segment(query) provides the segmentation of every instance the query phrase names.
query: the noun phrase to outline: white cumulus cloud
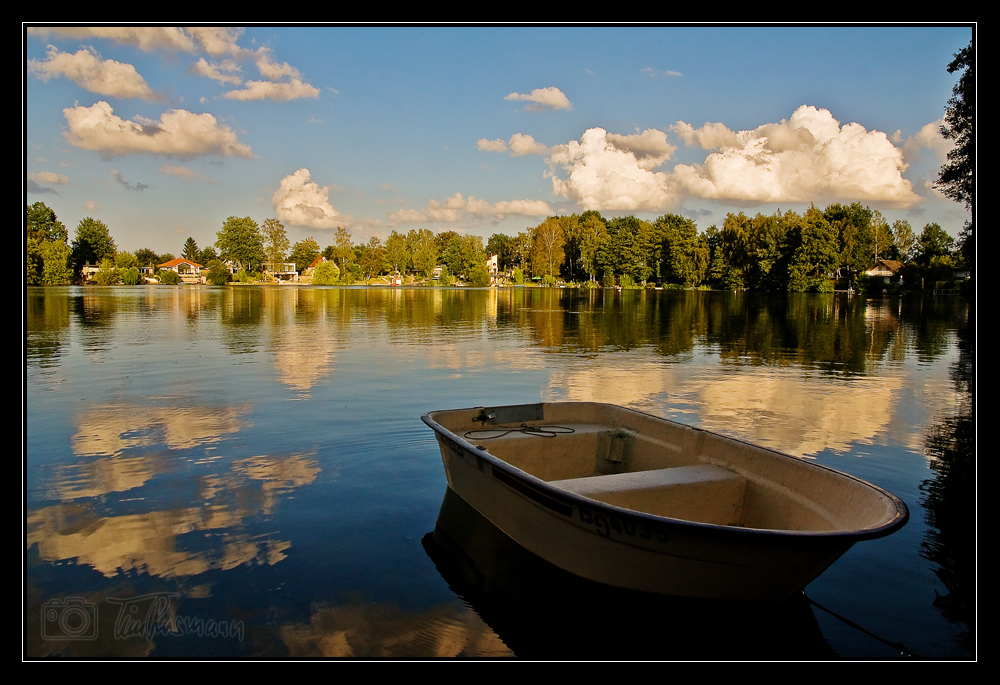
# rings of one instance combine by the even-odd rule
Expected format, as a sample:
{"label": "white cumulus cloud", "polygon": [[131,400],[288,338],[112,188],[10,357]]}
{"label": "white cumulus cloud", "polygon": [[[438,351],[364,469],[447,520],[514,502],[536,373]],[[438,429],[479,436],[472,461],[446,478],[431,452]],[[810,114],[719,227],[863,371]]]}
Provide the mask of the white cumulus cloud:
{"label": "white cumulus cloud", "polygon": [[349,221],[348,217],[344,216],[333,207],[329,200],[329,187],[322,187],[312,181],[309,170],[304,168],[282,178],[278,190],[272,195],[272,203],[278,219],[297,226],[320,229],[332,229]]}
{"label": "white cumulus cloud", "polygon": [[[663,172],[655,172],[643,165],[633,151],[619,147],[609,137],[607,131],[601,128],[591,128],[584,133],[580,140],[554,147],[548,159],[554,194],[574,200],[587,209],[602,211],[638,211],[657,212],[678,207],[680,202],[670,176]],[[559,168],[567,175],[563,179],[555,172]]]}
{"label": "white cumulus cloud", "polygon": [[553,87],[533,89],[530,94],[511,93],[505,97],[506,100],[521,100],[530,102],[526,109],[532,110],[555,109],[571,109],[572,105],[566,95],[560,89]]}
{"label": "white cumulus cloud", "polygon": [[132,65],[110,60],[102,60],[100,55],[92,49],[84,48],[73,54],[62,52],[50,45],[47,49],[47,58],[43,60],[28,60],[28,71],[44,81],[57,77],[67,78],[88,91],[102,95],[123,98],[141,98],[147,100],[162,100],[161,95],[153,91],[143,78]]}
{"label": "white cumulus cloud", "polygon": [[681,121],[672,126],[672,130],[688,147],[698,147],[708,150],[735,147],[740,143],[737,134],[720,123],[707,123],[699,129],[695,129],[689,124]]}
{"label": "white cumulus cloud", "polygon": [[54,185],[64,185],[70,182],[68,176],[47,171],[43,171],[26,175],[29,179],[38,183]]}
{"label": "white cumulus cloud", "polygon": [[[955,146],[955,142],[944,137],[941,133],[941,127],[945,122],[941,119],[923,126],[917,133],[903,141],[903,149],[905,157],[910,158],[918,154],[921,149],[927,149],[933,152],[939,161],[944,162],[948,154]],[[893,140],[901,139],[901,135],[898,131]]]}
{"label": "white cumulus cloud", "polygon": [[698,166],[678,165],[673,172],[674,180],[687,192],[700,197],[720,200],[774,203],[805,203],[839,200],[881,202],[902,206],[911,205],[918,200],[909,182],[901,176],[906,167],[902,153],[883,132],[867,130],[857,122],[842,126],[828,110],[804,105],[794,112],[790,119],[730,135],[717,125],[694,131],[679,123],[676,129],[686,131],[685,140],[697,140],[702,145],[719,149]]}
{"label": "white cumulus cloud", "polygon": [[544,155],[548,151],[547,147],[535,141],[532,136],[518,133],[513,135],[508,142],[513,156],[520,156],[532,154],[539,155]]}
{"label": "white cumulus cloud", "polygon": [[112,107],[106,102],[100,101],[90,107],[76,106],[62,110],[69,127],[64,133],[68,142],[75,146],[98,152],[106,156],[142,153],[188,158],[209,155],[252,157],[250,147],[238,141],[236,134],[228,127],[219,123],[211,114],[195,114],[186,110],[176,109],[163,113],[158,121],[139,118],[130,122],[114,115]]}
{"label": "white cumulus cloud", "polygon": [[490,140],[484,138],[477,141],[477,149],[486,152],[505,152],[507,149],[507,144],[502,139]]}
{"label": "white cumulus cloud", "polygon": [[668,142],[665,132],[654,129],[647,129],[640,133],[625,135],[608,133],[606,139],[611,144],[618,150],[629,152],[634,155],[640,167],[646,169],[653,169],[668,161],[676,150],[676,146]]}
{"label": "white cumulus cloud", "polygon": [[534,140],[532,136],[526,134],[516,133],[506,142],[501,139],[489,140],[484,138],[477,141],[477,149],[486,152],[507,152],[509,149],[511,156],[538,155],[543,155],[547,153],[548,149],[546,146]]}
{"label": "white cumulus cloud", "polygon": [[535,217],[551,216],[553,212],[549,204],[543,201],[529,199],[504,201],[493,203],[470,196],[466,198],[460,193],[456,193],[442,201],[431,199],[422,210],[411,209],[399,210],[391,213],[389,219],[393,224],[434,222],[445,223],[454,223],[473,218],[487,217],[499,220],[511,215]]}
{"label": "white cumulus cloud", "polygon": [[261,100],[287,101],[302,98],[316,98],[320,94],[318,89],[298,79],[293,79],[289,81],[280,82],[268,81],[247,81],[242,89],[230,91],[225,94],[226,98],[244,101]]}
{"label": "white cumulus cloud", "polygon": [[223,83],[239,85],[242,80],[238,73],[240,69],[239,65],[233,60],[224,60],[218,63],[210,62],[204,58],[201,58],[190,68],[195,74]]}
{"label": "white cumulus cloud", "polygon": [[146,52],[161,50],[185,52],[194,52],[197,46],[188,31],[179,27],[113,27],[32,27],[27,30],[29,35],[47,36],[52,35],[81,39],[98,38],[110,40],[120,44],[134,46]]}
{"label": "white cumulus cloud", "polygon": [[186,181],[196,181],[204,183],[214,183],[214,180],[191,170],[183,166],[164,164],[159,167],[159,171],[163,174],[179,178]]}
{"label": "white cumulus cloud", "polygon": [[[547,160],[554,194],[574,200],[588,210],[652,212],[675,211],[687,196],[730,202],[765,203],[802,203],[839,201],[877,202],[900,207],[911,206],[920,200],[902,174],[906,168],[902,151],[881,131],[868,131],[857,122],[842,126],[828,110],[802,105],[788,119],[746,131],[732,131],[721,124],[707,124],[698,129],[679,121],[671,130],[690,146],[712,151],[700,165],[677,164],[672,171],[656,171],[675,151],[663,132],[652,129],[626,136],[595,128],[587,130],[580,140],[553,147]],[[930,127],[922,133],[925,147],[935,142]]]}

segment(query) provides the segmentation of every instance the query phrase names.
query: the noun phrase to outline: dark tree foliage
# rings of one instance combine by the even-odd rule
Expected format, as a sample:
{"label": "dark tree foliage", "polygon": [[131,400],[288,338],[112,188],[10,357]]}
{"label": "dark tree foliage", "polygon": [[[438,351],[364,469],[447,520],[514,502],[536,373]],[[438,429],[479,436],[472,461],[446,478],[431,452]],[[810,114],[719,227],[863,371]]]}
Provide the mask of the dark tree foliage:
{"label": "dark tree foliage", "polygon": [[117,251],[115,241],[111,236],[108,228],[103,222],[88,217],[80,221],[76,230],[76,236],[72,244],[72,262],[75,270],[78,274],[84,264],[99,264],[105,259],[113,260]]}
{"label": "dark tree foliage", "polygon": [[[940,131],[945,138],[955,141],[956,146],[948,155],[948,162],[942,166],[936,186],[951,199],[963,203],[971,213],[975,196],[975,111],[976,107],[975,90],[975,51],[971,40],[969,45],[954,55],[955,59],[948,65],[948,73],[962,72],[946,108],[945,122]],[[975,256],[974,223],[969,219],[963,228],[960,238],[960,249],[968,265],[974,268]]]}
{"label": "dark tree foliage", "polygon": [[974,177],[975,165],[975,83],[973,46],[971,42],[968,46],[956,54],[954,59],[948,66],[948,73],[962,72],[953,90],[953,96],[949,99],[945,117],[945,122],[941,129],[942,135],[946,138],[955,141],[956,146],[948,155],[948,163],[942,166],[937,185],[947,196],[971,209],[974,201],[975,185]]}

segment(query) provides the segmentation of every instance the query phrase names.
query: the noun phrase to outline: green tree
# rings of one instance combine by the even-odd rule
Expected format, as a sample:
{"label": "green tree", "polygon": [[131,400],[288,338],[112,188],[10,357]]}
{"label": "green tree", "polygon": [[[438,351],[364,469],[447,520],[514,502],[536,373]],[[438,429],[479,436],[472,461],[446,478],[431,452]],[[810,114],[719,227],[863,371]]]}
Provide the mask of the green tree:
{"label": "green tree", "polygon": [[411,230],[408,234],[407,239],[415,273],[419,274],[426,278],[431,276],[440,259],[440,254],[433,233],[427,229]]}
{"label": "green tree", "polygon": [[569,281],[576,281],[580,272],[585,272],[582,261],[582,244],[584,237],[585,229],[582,225],[578,214],[559,217],[562,228],[564,240],[562,266],[562,272]]}
{"label": "green tree", "polygon": [[[948,163],[942,166],[936,186],[951,199],[963,203],[971,213],[975,200],[975,178],[976,160],[975,122],[976,102],[975,53],[971,40],[969,45],[954,55],[954,59],[947,67],[948,73],[962,72],[947,105],[944,124],[941,129],[943,137],[955,141],[955,146],[948,154]],[[959,237],[959,248],[968,266],[974,270],[976,256],[974,234],[974,221],[970,219],[965,222]]]}
{"label": "green tree", "polygon": [[106,259],[113,261],[116,251],[115,243],[107,227],[103,222],[87,217],[79,222],[72,245],[72,261],[75,273],[79,273],[84,264],[100,264]]}
{"label": "green tree", "polygon": [[954,239],[936,223],[928,223],[923,229],[917,241],[916,249],[917,253],[916,261],[923,266],[928,266],[934,261],[950,254],[954,246]]}
{"label": "green tree", "polygon": [[324,256],[336,263],[342,275],[347,274],[349,265],[354,261],[354,253],[351,234],[346,229],[338,226],[333,243],[324,252]]}
{"label": "green tree", "polygon": [[25,283],[31,285],[63,285],[71,283],[73,279],[73,273],[70,261],[71,252],[67,242],[67,232],[52,210],[43,203],[36,203],[26,207],[26,266]]}
{"label": "green tree", "polygon": [[[261,237],[263,244],[265,256],[267,261],[272,264],[278,264],[284,262],[290,246],[284,225],[277,218],[269,218],[263,222],[260,228]],[[317,255],[319,250],[317,245]]]}
{"label": "green tree", "polygon": [[893,247],[895,255],[895,259],[905,262],[912,259],[916,241],[915,233],[907,220],[898,220],[893,223],[892,228]]}
{"label": "green tree", "polygon": [[120,276],[119,272],[115,267],[114,260],[109,258],[104,258],[101,262],[100,267],[93,277],[95,282],[99,285],[112,285],[120,282]]}
{"label": "green tree", "polygon": [[362,274],[366,284],[370,283],[371,279],[377,275],[384,273],[388,266],[385,257],[384,247],[379,238],[373,236],[368,243],[360,248],[360,252],[358,264],[361,268]]}
{"label": "green tree", "polygon": [[452,232],[447,232],[450,236],[442,255],[442,260],[452,274],[463,279],[468,278],[472,268],[479,263],[485,263],[486,256],[482,238],[478,236],[462,235]]}
{"label": "green tree", "polygon": [[888,222],[881,213],[876,210],[872,212],[871,231],[874,250],[872,263],[882,258],[888,258],[892,251],[893,241],[892,231]]}
{"label": "green tree", "polygon": [[941,133],[947,139],[955,141],[955,147],[947,154],[948,162],[941,167],[938,180],[935,185],[946,195],[956,201],[961,202],[969,209],[973,207],[975,192],[975,107],[976,103],[975,54],[971,41],[968,46],[959,51],[947,68],[948,73],[961,72],[958,81],[953,88],[953,95],[948,101]]}
{"label": "green tree", "polygon": [[65,226],[58,220],[54,211],[43,203],[38,202],[26,207],[26,238],[34,238],[42,242],[55,241],[67,243],[68,235]]}
{"label": "green tree", "polygon": [[501,271],[505,271],[513,265],[514,261],[514,248],[513,239],[505,234],[495,233],[490,236],[487,242],[486,249],[488,255],[497,255],[498,259],[498,266]]}
{"label": "green tree", "polygon": [[848,206],[837,204],[830,205],[823,212],[825,218],[838,231],[838,246],[841,256],[837,266],[845,268],[853,273],[862,272],[871,266],[875,258],[875,237],[873,233],[874,212],[870,209],[856,202]]}
{"label": "green tree", "polygon": [[724,278],[727,268],[722,242],[721,233],[715,224],[706,229],[705,234],[704,233],[709,252],[709,264],[708,268],[707,279],[710,284],[719,285],[723,283]]}
{"label": "green tree", "polygon": [[321,263],[315,267],[312,277],[312,285],[332,285],[338,283],[340,276],[340,271],[334,262],[328,260]]}
{"label": "green tree", "polygon": [[705,277],[707,269],[707,243],[699,236],[695,222],[677,215],[663,215],[653,222],[654,237],[660,247],[659,274],[666,282],[692,286],[701,283]]}
{"label": "green tree", "polygon": [[788,274],[788,290],[796,292],[823,292],[832,291],[832,283],[829,276],[837,267],[840,258],[836,228],[825,218],[824,214],[812,206],[797,223],[790,227],[790,245],[792,249]]}
{"label": "green tree", "polygon": [[138,267],[138,260],[132,253],[123,250],[117,252],[114,259],[115,268],[123,272],[133,267]]}
{"label": "green tree", "polygon": [[204,262],[198,262],[199,254],[199,249],[196,242],[192,237],[188,237],[184,244],[182,251],[182,258],[201,264]]}
{"label": "green tree", "polygon": [[41,250],[43,265],[41,279],[41,285],[67,285],[72,283],[74,276],[70,261],[71,253],[70,246],[63,241],[54,240],[43,243]]}
{"label": "green tree", "polygon": [[580,257],[583,268],[592,281],[596,279],[599,269],[597,262],[598,251],[607,234],[605,221],[598,211],[589,210],[580,215],[578,223],[579,227]]}
{"label": "green tree", "polygon": [[601,285],[606,288],[610,288],[615,286],[615,277],[614,270],[610,266],[606,266],[603,270],[601,282]]}
{"label": "green tree", "polygon": [[443,231],[434,235],[434,239],[437,247],[438,252],[443,258],[449,246],[453,240],[460,238],[459,234],[454,231]]}
{"label": "green tree", "polygon": [[220,253],[220,258],[248,271],[255,271],[266,257],[259,227],[255,221],[249,217],[240,218],[230,216],[224,223],[223,227],[217,234],[216,244]]}
{"label": "green tree", "polygon": [[490,274],[485,262],[481,262],[472,266],[467,277],[467,284],[473,287],[485,287],[490,285]]}
{"label": "green tree", "polygon": [[177,285],[181,282],[179,274],[175,271],[168,269],[166,269],[158,272],[158,279],[161,285]]}
{"label": "green tree", "polygon": [[613,218],[606,222],[606,238],[598,249],[597,262],[602,270],[609,269],[615,274],[628,274],[635,282],[644,284],[653,272],[651,265],[655,260],[653,249],[654,243],[652,223],[631,216]]}
{"label": "green tree", "polygon": [[213,259],[207,264],[208,270],[206,277],[206,282],[211,285],[224,285],[229,282],[231,275],[225,264],[220,259]]}
{"label": "green tree", "polygon": [[402,273],[407,270],[408,264],[411,260],[407,244],[406,236],[395,230],[392,230],[384,245],[385,257],[391,272],[396,273]]}
{"label": "green tree", "polygon": [[122,271],[120,271],[120,278],[123,285],[128,285],[132,286],[140,284],[141,280],[141,275],[139,269],[133,265]]}
{"label": "green tree", "polygon": [[532,271],[534,276],[558,275],[565,258],[565,252],[566,238],[562,222],[559,217],[550,217],[531,230],[531,242],[532,248],[531,257]]}
{"label": "green tree", "polygon": [[298,242],[293,247],[289,259],[295,263],[296,269],[300,273],[309,267],[320,255],[320,249],[318,243],[311,237]]}
{"label": "green tree", "polygon": [[[148,248],[141,248],[133,252],[137,262],[137,266],[142,267],[154,267],[161,263],[169,260],[161,260],[157,254],[152,250]],[[206,263],[197,258],[196,261],[200,264],[206,264]]]}
{"label": "green tree", "polygon": [[[195,260],[199,265],[207,266],[210,262],[219,258],[219,254],[213,246],[207,246],[199,251]],[[169,261],[168,259],[163,261]]]}
{"label": "green tree", "polygon": [[484,266],[487,258],[484,244],[481,236],[465,235],[460,239],[462,260],[462,269],[461,273],[466,279],[470,278],[473,270],[480,265]]}

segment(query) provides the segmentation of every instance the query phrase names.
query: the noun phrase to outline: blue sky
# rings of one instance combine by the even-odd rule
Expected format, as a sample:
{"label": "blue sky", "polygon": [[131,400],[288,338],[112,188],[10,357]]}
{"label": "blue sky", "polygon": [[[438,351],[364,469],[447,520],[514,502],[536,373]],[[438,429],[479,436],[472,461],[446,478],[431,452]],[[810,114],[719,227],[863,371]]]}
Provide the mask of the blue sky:
{"label": "blue sky", "polygon": [[917,231],[932,220],[956,236],[967,213],[929,187],[949,147],[936,131],[956,79],[945,67],[974,34],[972,26],[573,27],[25,27],[24,131],[26,203],[46,202],[72,234],[80,220],[90,216],[107,224],[120,249],[180,253],[187,236],[207,247],[228,216],[281,219],[292,243],[311,236],[324,248],[341,225],[359,242],[419,227],[480,235],[515,234],[551,215],[596,209],[607,217],[632,214],[649,220],[669,212],[691,217],[702,231],[732,212],[763,213],[858,201],[881,212],[890,221],[906,218]]}

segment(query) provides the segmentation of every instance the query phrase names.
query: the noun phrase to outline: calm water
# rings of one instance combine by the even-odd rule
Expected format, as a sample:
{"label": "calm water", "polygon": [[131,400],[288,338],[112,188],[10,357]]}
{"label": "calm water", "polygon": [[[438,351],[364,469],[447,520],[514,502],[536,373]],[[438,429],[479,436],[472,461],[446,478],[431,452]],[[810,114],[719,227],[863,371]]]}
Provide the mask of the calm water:
{"label": "calm water", "polygon": [[[203,287],[28,288],[25,301],[25,510],[24,655],[33,656],[251,657],[258,656],[621,658],[675,659],[975,657],[975,463],[973,411],[974,323],[970,305],[953,298],[864,299],[845,295],[766,297],[727,293],[525,290]],[[616,403],[760,443],[869,479],[905,500],[912,513],[908,526],[890,538],[858,544],[788,606],[748,613],[728,607],[679,607],[582,587],[496,541],[486,558],[468,559],[434,542],[437,518],[473,525],[473,515],[445,502],[445,478],[434,436],[419,419],[427,410],[542,400],[595,400]],[[579,611],[581,595],[611,614]]]}

